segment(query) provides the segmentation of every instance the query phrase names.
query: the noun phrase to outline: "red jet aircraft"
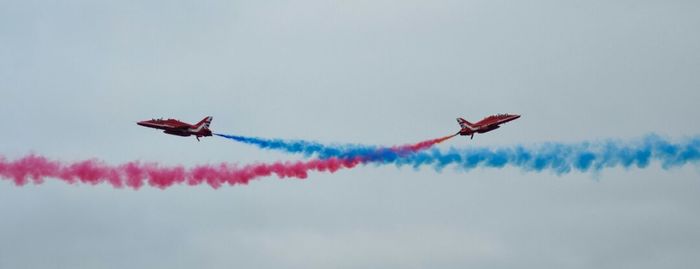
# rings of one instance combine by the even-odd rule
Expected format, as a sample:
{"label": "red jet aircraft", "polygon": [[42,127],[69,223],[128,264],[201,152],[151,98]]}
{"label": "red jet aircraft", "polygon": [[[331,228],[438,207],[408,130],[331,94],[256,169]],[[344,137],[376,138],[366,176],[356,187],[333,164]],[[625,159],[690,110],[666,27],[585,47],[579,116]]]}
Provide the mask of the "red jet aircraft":
{"label": "red jet aircraft", "polygon": [[512,121],[516,119],[520,118],[520,115],[501,114],[489,116],[476,123],[471,123],[467,121],[462,118],[457,118],[457,121],[462,129],[460,130],[459,135],[464,136],[471,135],[471,139],[473,139],[475,133],[485,133],[496,129],[500,127],[499,125]]}
{"label": "red jet aircraft", "polygon": [[158,129],[162,129],[164,133],[174,135],[186,137],[189,136],[194,135],[199,142],[199,137],[212,136],[212,133],[209,127],[213,117],[209,116],[194,125],[188,124],[175,119],[169,119],[165,120],[161,119],[155,119],[137,122],[137,124],[146,127]]}

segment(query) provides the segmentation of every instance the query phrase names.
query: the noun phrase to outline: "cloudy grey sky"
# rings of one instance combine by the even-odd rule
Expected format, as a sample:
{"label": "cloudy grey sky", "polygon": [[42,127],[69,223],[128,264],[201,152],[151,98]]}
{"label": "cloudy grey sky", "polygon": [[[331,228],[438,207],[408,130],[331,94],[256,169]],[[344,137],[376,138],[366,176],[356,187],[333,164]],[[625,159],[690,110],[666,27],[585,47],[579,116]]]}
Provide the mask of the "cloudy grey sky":
{"label": "cloudy grey sky", "polygon": [[[63,160],[80,160],[94,157],[116,164],[134,159],[188,165],[222,161],[244,163],[300,158],[257,149],[219,138],[196,139],[168,136],[135,125],[135,121],[157,117],[174,117],[190,122],[214,115],[213,130],[223,133],[371,144],[403,144],[456,132],[455,116],[476,120],[490,113],[521,113],[524,117],[488,135],[451,140],[440,147],[491,146],[608,138],[635,139],[652,132],[674,139],[700,134],[696,116],[700,97],[700,4],[696,1],[396,1],[0,1],[0,113],[3,117],[0,154],[11,159],[32,152]],[[208,186],[116,191],[108,186],[73,186],[49,180],[46,184],[17,187],[5,180],[0,182],[0,268],[466,268],[690,268],[700,266],[700,213],[700,169],[692,165],[665,171],[655,164],[646,169],[610,169],[596,175],[575,173],[562,176],[523,172],[515,168],[474,170],[466,173],[448,169],[442,172],[370,166],[331,174],[314,173],[306,180],[261,179],[248,185],[211,190]]]}

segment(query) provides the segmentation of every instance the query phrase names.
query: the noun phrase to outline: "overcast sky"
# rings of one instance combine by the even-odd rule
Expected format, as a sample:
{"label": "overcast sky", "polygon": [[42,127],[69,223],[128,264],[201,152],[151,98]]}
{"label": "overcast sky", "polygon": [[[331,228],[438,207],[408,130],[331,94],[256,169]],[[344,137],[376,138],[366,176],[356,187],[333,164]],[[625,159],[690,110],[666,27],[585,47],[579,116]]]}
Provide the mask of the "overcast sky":
{"label": "overcast sky", "polygon": [[[455,133],[457,116],[476,121],[487,114],[516,113],[524,117],[484,136],[452,139],[439,147],[493,146],[606,139],[636,139],[653,132],[673,140],[700,134],[696,118],[700,96],[700,1],[414,1],[410,0],[302,1],[0,1],[0,113],[3,117],[0,153],[10,160],[32,152],[65,161],[99,158],[113,164],[136,160],[187,165],[220,162],[248,163],[302,158],[258,149],[218,137],[201,139],[168,136],[136,125],[136,121],[158,117],[172,117],[191,122],[213,115],[212,129],[220,133],[314,140],[326,143],[403,144]],[[692,268],[700,266],[700,182],[697,164],[663,171],[656,162],[646,169],[608,169],[597,175],[576,173],[565,175],[523,172],[516,168],[460,171],[367,166],[334,174],[312,173],[307,180],[264,178],[247,185],[212,190],[209,186],[114,190],[109,186],[69,185],[49,179],[46,184],[17,187],[7,180],[0,181],[0,268],[596,268]]]}

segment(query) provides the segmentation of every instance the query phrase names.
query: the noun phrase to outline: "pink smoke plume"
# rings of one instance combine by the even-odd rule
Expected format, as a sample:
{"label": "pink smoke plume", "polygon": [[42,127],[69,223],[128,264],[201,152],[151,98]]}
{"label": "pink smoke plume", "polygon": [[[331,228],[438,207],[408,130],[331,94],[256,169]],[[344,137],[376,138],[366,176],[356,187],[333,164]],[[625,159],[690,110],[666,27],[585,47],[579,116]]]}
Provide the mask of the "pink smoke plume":
{"label": "pink smoke plume", "polygon": [[[216,165],[199,165],[189,168],[181,166],[164,166],[156,163],[135,161],[117,165],[110,165],[96,159],[86,160],[68,163],[49,159],[38,155],[31,154],[16,160],[9,161],[0,155],[0,178],[6,178],[12,180],[16,185],[21,186],[31,182],[37,184],[43,183],[45,178],[54,178],[70,184],[80,183],[93,185],[107,183],[116,188],[127,187],[137,189],[147,184],[154,187],[164,189],[177,184],[196,185],[207,184],[214,188],[218,188],[225,184],[233,185],[240,184],[246,184],[255,179],[272,175],[282,178],[295,178],[302,179],[307,178],[310,171],[328,172],[332,173],[342,169],[349,169],[376,159],[371,159],[360,157],[346,159],[332,158],[290,162],[259,163],[242,166],[234,164],[223,163]],[[451,137],[449,136],[408,145],[390,148],[392,151],[413,152],[426,149]]]}
{"label": "pink smoke plume", "polygon": [[296,178],[303,179],[307,177],[309,171],[334,172],[343,168],[353,168],[362,162],[358,159],[352,160],[331,159],[290,162],[277,162],[269,164],[253,164],[240,167],[234,164],[222,163],[218,165],[198,165],[188,169],[182,166],[164,166],[154,163],[130,162],[115,166],[106,164],[101,161],[94,159],[69,163],[65,163],[32,154],[10,162],[0,158],[0,177],[11,179],[16,185],[21,186],[31,182],[37,184],[43,183],[45,178],[55,178],[70,184],[80,183],[93,185],[107,183],[117,188],[126,187],[138,189],[146,184],[159,188],[164,189],[176,184],[198,185],[206,183],[215,189],[225,184],[233,185],[240,184],[246,184],[253,179],[273,175],[283,178]]}
{"label": "pink smoke plume", "polygon": [[397,152],[401,153],[402,152],[406,152],[411,153],[420,151],[431,147],[436,144],[443,142],[459,134],[458,132],[457,134],[455,134],[439,138],[420,142],[413,144],[405,145],[396,147],[392,147],[391,150]]}

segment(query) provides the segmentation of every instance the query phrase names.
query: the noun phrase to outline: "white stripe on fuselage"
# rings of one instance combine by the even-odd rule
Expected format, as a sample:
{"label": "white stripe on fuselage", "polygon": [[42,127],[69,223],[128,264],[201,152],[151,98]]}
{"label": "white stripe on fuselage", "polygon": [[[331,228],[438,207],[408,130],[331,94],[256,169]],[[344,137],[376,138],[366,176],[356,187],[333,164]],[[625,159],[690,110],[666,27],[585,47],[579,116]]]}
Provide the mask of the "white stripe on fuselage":
{"label": "white stripe on fuselage", "polygon": [[148,127],[156,128],[160,127],[167,128],[171,128],[170,129],[175,128],[167,124],[162,124],[148,123]]}
{"label": "white stripe on fuselage", "polygon": [[205,125],[199,125],[201,126],[196,129],[190,128],[188,128],[184,130],[167,124],[163,124],[149,123],[148,127],[166,130],[173,131],[177,132],[177,131],[181,132],[186,130],[192,132],[192,131],[197,132],[201,130],[201,128]]}
{"label": "white stripe on fuselage", "polygon": [[479,130],[479,127],[472,128],[471,126],[465,123],[464,126],[461,127],[466,128],[470,130],[471,131],[475,131]]}
{"label": "white stripe on fuselage", "polygon": [[200,132],[202,129],[207,128],[208,128],[210,123],[209,120],[210,120],[208,117],[207,121],[204,122],[199,126],[195,129],[190,128],[189,130],[192,132]]}
{"label": "white stripe on fuselage", "polygon": [[190,128],[189,130],[188,128],[189,131],[194,132],[200,132],[205,126],[205,124],[203,124],[201,125],[195,129]]}

